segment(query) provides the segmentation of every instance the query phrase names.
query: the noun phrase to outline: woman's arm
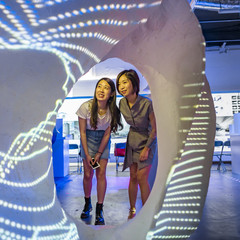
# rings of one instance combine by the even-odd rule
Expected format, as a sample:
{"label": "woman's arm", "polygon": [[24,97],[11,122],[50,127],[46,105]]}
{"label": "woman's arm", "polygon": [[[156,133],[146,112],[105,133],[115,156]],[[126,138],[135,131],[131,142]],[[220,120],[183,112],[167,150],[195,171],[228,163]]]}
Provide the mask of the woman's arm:
{"label": "woman's arm", "polygon": [[156,137],[156,121],[155,117],[154,112],[152,112],[149,114],[150,124],[152,129],[149,135],[149,137],[147,141],[146,146],[145,146],[140,154],[140,161],[144,161],[148,159],[148,156],[151,144],[152,144]]}
{"label": "woman's arm", "polygon": [[109,140],[111,133],[111,127],[109,126],[105,131],[104,135],[100,144],[98,151],[95,155],[95,158],[94,163],[96,162],[100,162],[99,161],[101,158],[101,156]]}
{"label": "woman's arm", "polygon": [[81,143],[84,150],[85,156],[86,154],[86,159],[89,166],[90,166],[90,162],[92,162],[92,159],[88,152],[87,141],[86,132],[86,128],[87,120],[82,118],[78,117],[79,127],[80,133]]}

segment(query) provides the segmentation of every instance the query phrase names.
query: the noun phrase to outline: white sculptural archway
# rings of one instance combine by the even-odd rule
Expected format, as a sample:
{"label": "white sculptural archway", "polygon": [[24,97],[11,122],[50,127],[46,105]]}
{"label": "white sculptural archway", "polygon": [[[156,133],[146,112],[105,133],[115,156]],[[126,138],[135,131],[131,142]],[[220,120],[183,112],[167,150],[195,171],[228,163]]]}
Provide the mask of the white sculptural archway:
{"label": "white sculptural archway", "polygon": [[[6,238],[18,239],[155,239],[167,236],[186,240],[198,225],[206,195],[213,149],[213,141],[215,130],[215,116],[209,87],[204,72],[204,40],[198,23],[186,0],[163,0],[161,5],[152,1],[140,4],[133,2],[122,5],[112,2],[92,7],[84,1],[79,10],[51,15],[43,2],[30,5],[17,1],[25,14],[23,19],[30,22],[28,30],[13,13],[14,6],[0,5],[6,19],[1,19],[0,26],[4,34],[0,37],[1,103],[1,137],[0,155],[1,159],[0,176],[1,195],[0,204],[0,234]],[[64,212],[56,198],[55,188],[52,175],[51,136],[55,122],[57,110],[76,79],[98,62],[113,57],[117,57],[136,66],[148,81],[152,96],[154,109],[157,120],[158,154],[159,152],[157,175],[151,194],[147,202],[135,219],[115,228],[103,228],[96,230],[72,219]],[[90,29],[79,35],[74,29]],[[57,1],[53,2],[55,12],[59,11]],[[35,17],[31,11],[33,7],[39,10]],[[69,18],[74,19],[72,24],[64,23]],[[5,24],[7,18],[12,20],[10,25]],[[95,17],[103,13],[105,18]],[[55,26],[56,21],[62,22]],[[122,20],[116,19],[118,15]]]}

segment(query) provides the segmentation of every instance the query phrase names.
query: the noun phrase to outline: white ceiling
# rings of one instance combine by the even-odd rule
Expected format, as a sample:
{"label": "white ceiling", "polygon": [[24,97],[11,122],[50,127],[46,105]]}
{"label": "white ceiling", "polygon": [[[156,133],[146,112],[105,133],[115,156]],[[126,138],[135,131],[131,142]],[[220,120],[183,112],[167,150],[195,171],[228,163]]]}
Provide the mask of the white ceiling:
{"label": "white ceiling", "polygon": [[112,58],[98,64],[97,64],[92,68],[77,81],[68,95],[68,97],[84,97],[89,96],[89,97],[93,96],[96,83],[100,78],[106,77],[110,78],[114,81],[115,81],[118,74],[122,71],[126,69],[133,69],[137,71],[140,79],[141,84],[140,85],[140,94],[146,94],[150,92],[148,88],[148,84],[146,80],[136,67],[117,58]]}

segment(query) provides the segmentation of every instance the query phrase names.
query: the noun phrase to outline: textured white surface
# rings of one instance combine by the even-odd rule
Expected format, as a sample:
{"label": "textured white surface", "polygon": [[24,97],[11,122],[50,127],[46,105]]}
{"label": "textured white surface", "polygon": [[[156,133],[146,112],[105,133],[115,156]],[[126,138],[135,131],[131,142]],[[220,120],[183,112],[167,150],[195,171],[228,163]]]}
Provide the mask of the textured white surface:
{"label": "textured white surface", "polygon": [[236,115],[235,113],[233,117],[234,119],[234,133],[236,134],[240,134],[240,113],[236,113]]}
{"label": "textured white surface", "polygon": [[234,135],[230,135],[231,145],[231,157],[232,167],[232,171],[235,175],[236,174],[240,175],[240,147],[239,149],[240,141],[240,134],[232,134]]}
{"label": "textured white surface", "polygon": [[[101,10],[92,11],[87,1],[81,2],[81,15],[70,16],[74,8],[79,9],[79,1],[65,1],[61,4],[65,18],[54,13],[61,12],[60,7],[55,1],[52,7],[45,6],[36,10],[36,19],[32,21],[40,26],[29,25],[28,34],[13,24],[14,31],[6,27],[3,20],[0,23],[3,30],[0,41],[0,70],[1,74],[0,103],[1,113],[0,148],[1,166],[0,185],[1,189],[0,210],[0,235],[6,237],[11,235],[11,239],[45,239],[78,239],[77,230],[81,239],[147,239],[155,239],[167,236],[184,240],[197,228],[205,199],[209,177],[209,171],[212,159],[213,141],[215,130],[215,116],[209,87],[204,75],[204,48],[202,34],[197,21],[186,0],[166,0],[160,5],[148,0],[145,5],[138,5],[133,1],[129,1],[132,6],[119,8],[116,2],[105,1],[108,8],[102,6]],[[54,125],[57,110],[76,79],[98,62],[113,57],[117,57],[136,66],[149,83],[157,120],[158,154],[158,166],[156,179],[149,199],[135,219],[115,228],[96,229],[70,219],[61,208],[56,196],[52,173],[51,146],[51,135]],[[85,31],[88,37],[77,38],[67,34],[75,31],[74,23],[79,24],[76,29]],[[66,34],[60,40],[50,31],[51,27],[58,31],[54,34]],[[110,38],[95,37],[89,32],[98,32]],[[7,9],[14,9],[10,2],[8,8],[0,10],[7,16]],[[57,22],[49,20],[51,15],[55,15],[59,18]],[[149,20],[143,24],[136,23],[145,18]],[[17,42],[9,45],[9,36]],[[91,1],[92,6],[97,6],[98,1]],[[26,42],[31,31],[35,34]],[[30,17],[25,14],[23,20]],[[72,22],[66,25],[69,18]],[[92,24],[98,18],[98,23]],[[102,25],[100,19],[105,19]],[[174,200],[171,196],[178,197]]]}

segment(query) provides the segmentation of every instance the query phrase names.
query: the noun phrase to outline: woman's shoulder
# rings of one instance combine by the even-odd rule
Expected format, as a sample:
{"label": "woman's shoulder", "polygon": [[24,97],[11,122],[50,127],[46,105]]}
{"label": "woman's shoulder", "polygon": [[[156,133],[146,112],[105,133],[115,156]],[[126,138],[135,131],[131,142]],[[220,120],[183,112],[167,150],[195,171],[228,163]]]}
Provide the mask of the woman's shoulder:
{"label": "woman's shoulder", "polygon": [[85,116],[85,117],[89,115],[91,111],[92,103],[92,99],[89,100],[84,102],[80,105],[80,106],[76,113],[79,117],[81,117]]}
{"label": "woman's shoulder", "polygon": [[127,104],[127,101],[125,97],[124,97],[122,98],[121,98],[119,102],[119,106],[124,105],[122,104]]}
{"label": "woman's shoulder", "polygon": [[87,108],[85,109],[90,110],[92,106],[93,99],[89,99],[91,100],[88,100],[82,103],[81,108]]}
{"label": "woman's shoulder", "polygon": [[148,97],[139,95],[138,97],[139,101],[139,102],[144,103],[146,103],[151,104],[152,102],[152,100]]}
{"label": "woman's shoulder", "polygon": [[120,100],[119,105],[119,109],[122,113],[126,110],[127,112],[129,108],[127,99],[124,97]]}

